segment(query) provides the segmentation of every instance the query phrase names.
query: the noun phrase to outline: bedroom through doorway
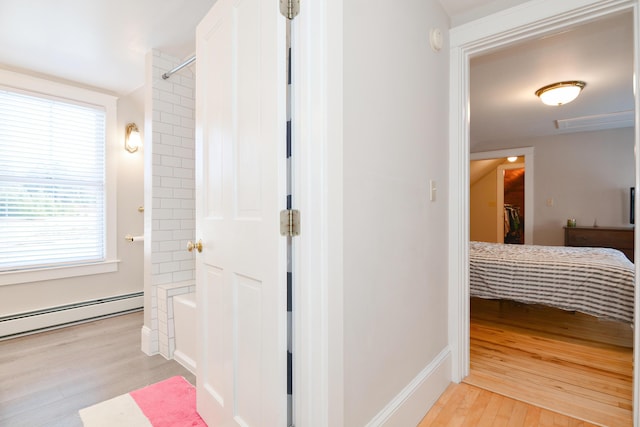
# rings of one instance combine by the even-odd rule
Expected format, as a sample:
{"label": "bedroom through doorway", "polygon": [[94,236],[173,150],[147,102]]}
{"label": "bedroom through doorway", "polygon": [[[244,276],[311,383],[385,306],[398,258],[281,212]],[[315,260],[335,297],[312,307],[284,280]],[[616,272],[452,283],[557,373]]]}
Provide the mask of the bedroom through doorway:
{"label": "bedroom through doorway", "polygon": [[[581,25],[558,29],[556,33],[509,45],[481,56],[471,58],[470,73],[471,115],[469,160],[504,158],[515,150],[530,149],[531,161],[536,153],[536,167],[525,167],[525,178],[531,173],[531,200],[528,204],[525,245],[566,246],[564,227],[577,218],[579,227],[633,229],[629,217],[630,204],[629,189],[636,181],[636,167],[634,155],[635,133],[633,122],[607,122],[612,105],[601,105],[599,124],[587,119],[589,109],[577,103],[596,100],[585,91],[572,107],[544,111],[539,123],[518,122],[521,112],[515,110],[490,119],[482,114],[494,111],[484,103],[492,103],[488,95],[495,87],[480,89],[487,81],[476,73],[476,67],[488,74],[505,89],[513,88],[515,98],[530,96],[531,102],[522,110],[526,113],[539,107],[534,93],[537,82],[553,79],[555,75],[539,55],[543,52],[551,60],[558,59],[553,50],[555,42],[568,46],[570,37],[578,36],[579,42],[585,43],[585,34],[595,34],[604,41],[600,47],[586,41],[588,47],[568,49],[573,52],[589,51],[595,58],[594,48],[626,48],[626,74],[609,74],[628,81],[628,92],[621,97],[628,103],[614,112],[633,111],[635,103],[631,87],[633,68],[633,9],[622,13],[613,13]],[[470,298],[469,354],[470,370],[464,382],[590,422],[605,425],[633,425],[633,353],[634,335],[631,323],[599,317],[542,304],[521,303],[516,300]],[[493,216],[491,228],[479,225],[471,189],[468,211],[470,239],[499,243],[510,243],[504,217],[494,213],[503,205],[498,198],[484,203]],[[515,89],[506,74],[522,75],[521,68],[509,68],[511,57],[533,72],[527,75],[533,88]],[[575,122],[583,123],[575,129],[562,129],[558,123]],[[570,69],[571,60],[577,60],[580,54],[563,62],[565,69]],[[553,124],[553,129],[541,131],[543,121]],[[593,209],[591,203],[607,207],[608,211]],[[503,75],[492,69],[493,65],[504,67]],[[517,128],[525,129],[530,133],[520,135]],[[590,67],[572,69],[577,74]],[[598,91],[595,81],[588,89]],[[607,242],[597,246],[616,247]],[[470,165],[469,178],[473,181],[473,171]],[[599,180],[593,186],[590,179]]]}

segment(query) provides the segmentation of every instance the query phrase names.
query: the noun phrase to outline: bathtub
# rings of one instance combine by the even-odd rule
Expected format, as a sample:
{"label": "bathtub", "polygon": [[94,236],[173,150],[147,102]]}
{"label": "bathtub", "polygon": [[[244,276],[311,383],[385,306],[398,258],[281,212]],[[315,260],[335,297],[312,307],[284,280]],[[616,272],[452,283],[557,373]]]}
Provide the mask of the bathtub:
{"label": "bathtub", "polygon": [[174,330],[175,334],[175,350],[172,357],[179,363],[195,375],[196,371],[196,303],[195,292],[179,295],[173,297]]}

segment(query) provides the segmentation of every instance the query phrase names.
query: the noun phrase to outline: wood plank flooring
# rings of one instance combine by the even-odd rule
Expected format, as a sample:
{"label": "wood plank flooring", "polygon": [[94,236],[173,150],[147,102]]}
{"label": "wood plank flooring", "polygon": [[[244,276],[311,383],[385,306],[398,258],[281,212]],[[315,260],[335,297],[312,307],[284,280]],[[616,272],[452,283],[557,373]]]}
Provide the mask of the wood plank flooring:
{"label": "wood plank flooring", "polygon": [[530,306],[507,302],[472,300],[471,339],[471,369],[465,383],[544,408],[599,425],[610,426],[632,426],[632,330],[628,325],[600,320],[578,313],[571,313],[539,306]]}
{"label": "wood plank flooring", "polygon": [[142,311],[84,324],[0,342],[0,426],[23,427],[77,427],[82,426],[77,410],[179,374],[195,385],[195,377],[175,361],[169,361],[158,355],[148,357],[140,349],[140,332],[143,322]]}
{"label": "wood plank flooring", "polygon": [[[471,374],[463,384],[452,384],[418,426],[594,426],[631,426],[632,331],[623,324],[604,322],[585,316],[536,307],[494,302],[472,301]],[[181,375],[194,384],[195,377],[175,362],[159,356],[148,357],[140,351],[140,331],[143,315],[139,312],[30,336],[0,342],[0,426],[23,427],[80,427],[81,423],[77,410],[175,375]]]}
{"label": "wood plank flooring", "polygon": [[596,425],[573,418],[556,412],[551,411],[468,384],[463,383],[457,384],[452,383],[417,427],[457,427],[461,426],[478,427],[499,427],[503,426],[524,427],[595,427]]}

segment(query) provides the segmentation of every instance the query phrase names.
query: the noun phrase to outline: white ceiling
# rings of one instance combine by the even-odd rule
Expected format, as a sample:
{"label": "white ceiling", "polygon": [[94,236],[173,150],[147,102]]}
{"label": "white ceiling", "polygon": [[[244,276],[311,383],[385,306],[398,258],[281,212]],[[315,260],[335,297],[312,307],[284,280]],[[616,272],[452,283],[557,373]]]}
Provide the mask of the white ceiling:
{"label": "white ceiling", "polygon": [[[144,84],[145,54],[152,49],[158,49],[181,58],[187,58],[195,52],[194,39],[195,27],[216,0],[0,0],[0,66],[70,81],[120,95],[127,95]],[[557,132],[553,120],[632,110],[631,78],[633,24],[629,14],[549,37],[528,42],[473,59],[471,71],[471,131],[472,147],[487,141],[510,140]],[[454,26],[524,2],[524,0],[439,0]],[[532,93],[545,84],[568,79],[580,79],[587,82],[587,86],[577,101],[559,108],[543,106]]]}
{"label": "white ceiling", "polygon": [[[0,66],[70,81],[97,88],[120,95],[126,95],[144,84],[144,70],[145,54],[152,49],[158,49],[180,58],[187,58],[195,52],[194,40],[196,25],[216,1],[214,0],[0,0]],[[439,0],[450,16],[461,15],[477,16],[525,0]]]}
{"label": "white ceiling", "polygon": [[[604,119],[620,118],[615,113],[626,112],[633,114],[633,15],[629,12],[565,30],[560,33],[529,41],[472,59],[470,79],[471,123],[471,150],[488,142],[503,142],[505,146],[520,139],[570,132],[592,130],[633,125],[632,121],[602,123]],[[566,80],[583,80],[588,84],[578,98],[571,103],[558,107],[545,106],[534,94],[536,90],[548,84]],[[566,120],[579,126],[566,130],[556,129],[556,120]]]}
{"label": "white ceiling", "polygon": [[98,88],[121,95],[127,94],[144,84],[145,54],[155,48],[183,59],[194,53],[195,27],[216,0],[0,0],[0,65],[9,68],[31,72],[71,81]]}

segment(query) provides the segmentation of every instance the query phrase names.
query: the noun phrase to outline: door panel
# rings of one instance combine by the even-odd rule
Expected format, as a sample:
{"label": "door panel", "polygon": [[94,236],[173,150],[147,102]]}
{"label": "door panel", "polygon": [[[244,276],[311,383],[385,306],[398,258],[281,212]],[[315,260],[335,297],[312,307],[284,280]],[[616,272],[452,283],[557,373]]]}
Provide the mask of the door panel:
{"label": "door panel", "polygon": [[285,426],[287,418],[286,331],[286,239],[279,235],[279,211],[285,207],[285,116],[285,45],[284,18],[279,15],[277,2],[261,0],[219,0],[197,28],[196,127],[196,230],[203,243],[203,252],[196,255],[196,275],[198,320],[197,399],[198,411],[209,426]]}
{"label": "door panel", "polygon": [[238,310],[236,314],[237,334],[236,348],[237,360],[237,388],[239,398],[237,402],[237,415],[248,425],[260,425],[252,408],[260,407],[261,372],[260,357],[262,349],[261,318],[262,282],[239,275],[236,278],[235,290],[238,303]]}
{"label": "door panel", "polygon": [[[205,305],[209,311],[208,319],[211,325],[218,325],[218,327],[211,327],[206,329],[206,338],[209,348],[208,354],[209,360],[207,368],[198,371],[207,376],[203,382],[208,385],[210,393],[215,397],[219,404],[224,405],[222,395],[225,388],[223,381],[225,378],[225,365],[223,352],[225,340],[224,334],[225,328],[224,317],[224,292],[223,271],[217,268],[210,266],[205,270],[206,278],[206,291],[203,295]],[[198,341],[203,341],[200,337]],[[200,380],[200,374],[197,379]]]}

